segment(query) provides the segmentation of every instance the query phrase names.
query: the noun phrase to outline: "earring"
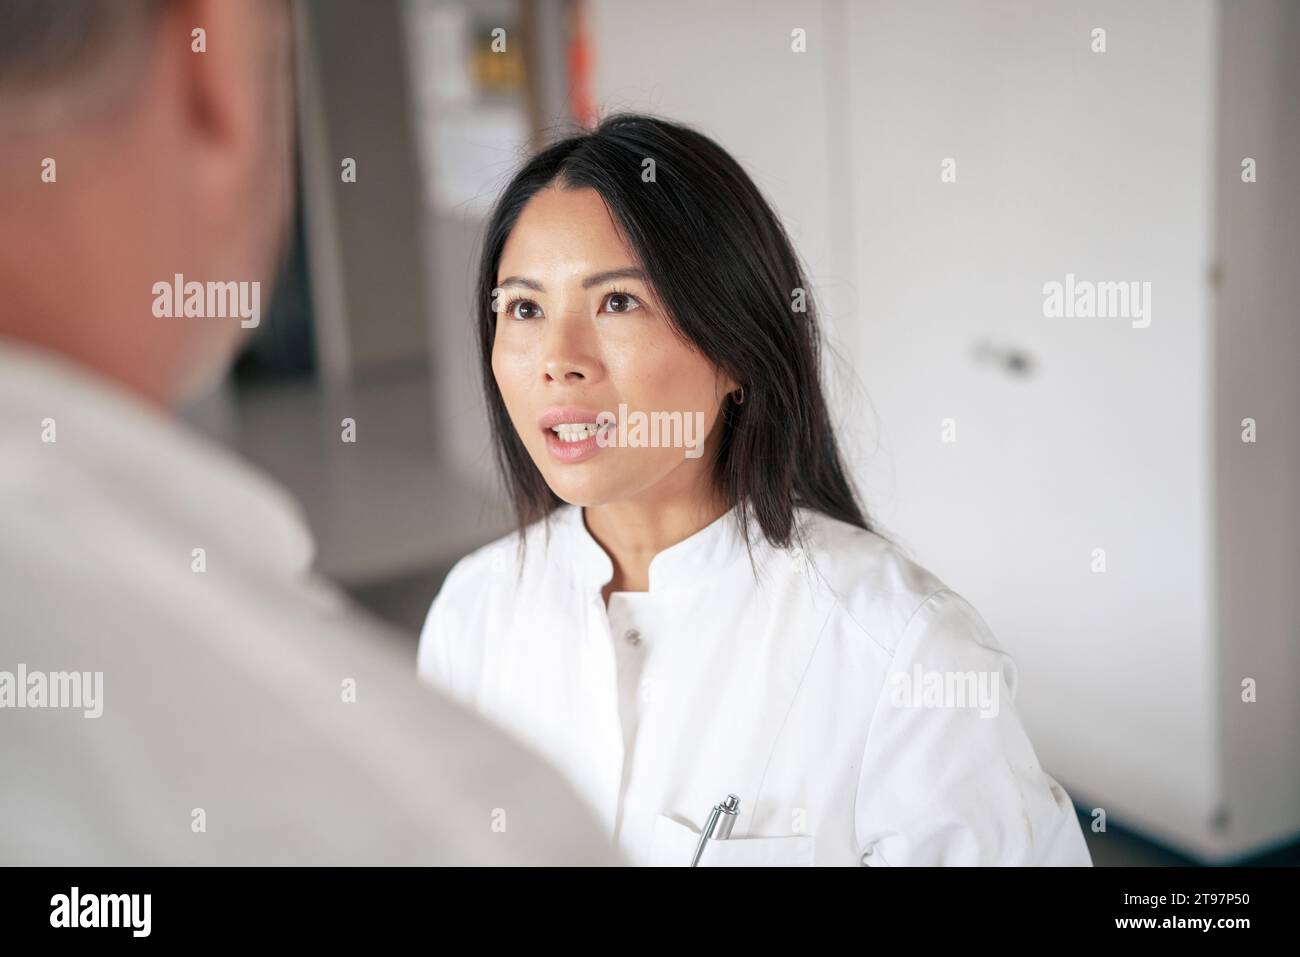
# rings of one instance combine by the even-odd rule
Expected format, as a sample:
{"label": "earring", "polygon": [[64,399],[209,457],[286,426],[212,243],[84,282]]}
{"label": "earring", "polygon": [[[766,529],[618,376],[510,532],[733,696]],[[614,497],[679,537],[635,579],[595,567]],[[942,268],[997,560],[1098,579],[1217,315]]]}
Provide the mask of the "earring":
{"label": "earring", "polygon": [[745,394],[744,387],[740,386],[733,395],[733,401],[738,405],[744,404],[745,399]]}

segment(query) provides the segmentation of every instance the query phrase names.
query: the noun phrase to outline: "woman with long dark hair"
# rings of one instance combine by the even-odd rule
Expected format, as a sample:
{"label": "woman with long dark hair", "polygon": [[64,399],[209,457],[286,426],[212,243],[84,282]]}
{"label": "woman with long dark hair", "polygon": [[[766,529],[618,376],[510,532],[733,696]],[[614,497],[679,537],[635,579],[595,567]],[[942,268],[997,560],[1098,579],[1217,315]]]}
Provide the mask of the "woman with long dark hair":
{"label": "woman with long dark hair", "polygon": [[1069,797],[1040,767],[1013,706],[1016,670],[971,606],[873,531],[846,474],[823,395],[814,300],[793,248],[772,209],[734,159],[712,140],[686,127],[644,116],[619,115],[539,153],[508,184],[488,221],[475,300],[486,402],[497,456],[520,529],[457,563],[429,612],[418,655],[421,675],[529,742],[566,772],[631,862],[639,864],[1088,864],[1089,858]]}

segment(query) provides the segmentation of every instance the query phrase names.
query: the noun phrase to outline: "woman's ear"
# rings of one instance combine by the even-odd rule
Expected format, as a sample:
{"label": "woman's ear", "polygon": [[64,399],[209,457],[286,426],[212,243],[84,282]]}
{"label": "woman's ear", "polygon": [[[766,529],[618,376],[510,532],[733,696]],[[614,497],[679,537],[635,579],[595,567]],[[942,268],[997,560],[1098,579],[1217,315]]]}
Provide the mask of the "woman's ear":
{"label": "woman's ear", "polygon": [[723,402],[727,397],[735,393],[741,386],[731,377],[719,369],[715,377],[716,396],[719,403]]}

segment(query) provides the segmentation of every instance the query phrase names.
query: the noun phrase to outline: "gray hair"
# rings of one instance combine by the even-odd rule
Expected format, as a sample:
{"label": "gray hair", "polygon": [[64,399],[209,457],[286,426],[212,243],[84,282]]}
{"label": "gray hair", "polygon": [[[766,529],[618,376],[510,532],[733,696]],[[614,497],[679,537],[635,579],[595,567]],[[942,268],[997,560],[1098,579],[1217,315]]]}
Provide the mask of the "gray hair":
{"label": "gray hair", "polygon": [[96,77],[101,69],[124,55],[135,51],[147,37],[147,29],[164,0],[0,0],[0,92],[33,92],[64,87]]}

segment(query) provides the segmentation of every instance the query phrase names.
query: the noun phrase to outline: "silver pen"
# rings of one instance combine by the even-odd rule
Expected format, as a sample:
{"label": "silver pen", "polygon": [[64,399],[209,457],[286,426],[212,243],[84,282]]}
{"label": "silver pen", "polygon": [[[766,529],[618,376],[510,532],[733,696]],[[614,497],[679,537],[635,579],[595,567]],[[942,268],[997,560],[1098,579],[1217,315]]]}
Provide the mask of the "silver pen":
{"label": "silver pen", "polygon": [[740,798],[733,794],[728,794],[725,800],[712,808],[701,834],[690,864],[691,868],[697,866],[708,840],[712,839],[721,840],[729,838],[737,816]]}

